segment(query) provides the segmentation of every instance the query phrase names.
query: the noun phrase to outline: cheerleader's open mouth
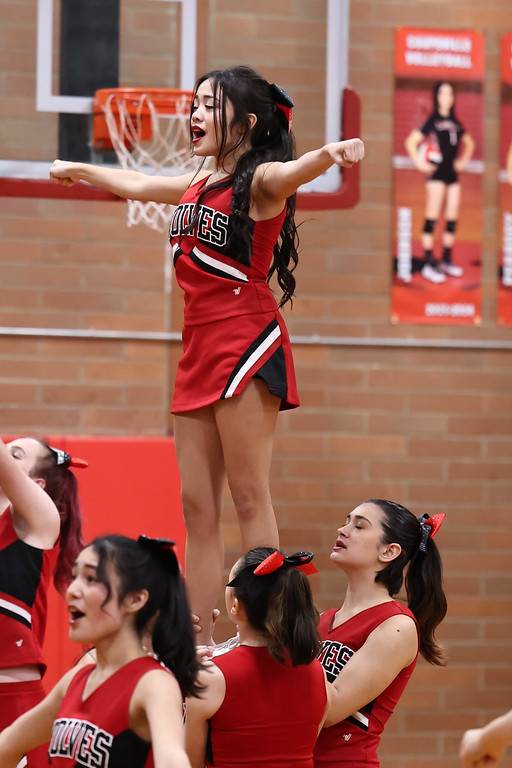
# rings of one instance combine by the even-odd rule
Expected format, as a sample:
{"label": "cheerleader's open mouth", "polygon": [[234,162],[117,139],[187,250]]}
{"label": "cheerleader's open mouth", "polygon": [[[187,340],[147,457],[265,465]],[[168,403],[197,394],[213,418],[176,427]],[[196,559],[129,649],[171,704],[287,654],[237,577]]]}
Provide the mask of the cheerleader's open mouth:
{"label": "cheerleader's open mouth", "polygon": [[85,615],[82,611],[80,611],[75,607],[69,604],[68,609],[68,610],[70,614],[70,624],[73,624]]}
{"label": "cheerleader's open mouth", "polygon": [[196,143],[205,136],[205,131],[202,130],[196,127],[192,128],[192,143]]}

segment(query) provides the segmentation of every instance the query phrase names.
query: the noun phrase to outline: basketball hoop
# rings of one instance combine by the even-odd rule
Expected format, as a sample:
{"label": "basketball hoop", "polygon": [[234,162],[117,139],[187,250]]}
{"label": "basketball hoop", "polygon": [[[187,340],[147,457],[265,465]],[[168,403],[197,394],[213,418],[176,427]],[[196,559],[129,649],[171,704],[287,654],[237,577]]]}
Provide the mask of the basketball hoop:
{"label": "basketball hoop", "polygon": [[[197,170],[197,163],[190,150],[189,120],[192,95],[190,91],[166,89],[111,88],[96,91],[93,106],[93,146],[96,151],[114,150],[120,165],[124,169],[140,171],[153,175],[175,176]],[[143,222],[150,227],[159,231],[166,231],[173,207],[166,204],[128,200],[127,224],[132,226]]]}

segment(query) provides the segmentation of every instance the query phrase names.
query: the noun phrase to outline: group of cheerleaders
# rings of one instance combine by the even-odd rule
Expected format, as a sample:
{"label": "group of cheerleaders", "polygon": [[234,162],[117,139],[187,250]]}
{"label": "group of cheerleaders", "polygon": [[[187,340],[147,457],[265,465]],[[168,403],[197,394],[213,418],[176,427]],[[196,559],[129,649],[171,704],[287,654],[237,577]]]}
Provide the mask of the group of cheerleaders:
{"label": "group of cheerleaders", "polygon": [[[0,765],[4,768],[85,766],[89,768],[223,768],[247,765],[306,768],[349,764],[353,768],[378,766],[377,748],[381,733],[414,669],[419,653],[431,664],[445,663],[434,633],[446,611],[439,552],[433,539],[444,515],[417,517],[399,503],[370,498],[349,512],[334,536],[330,559],[346,576],[346,594],[341,606],[318,615],[309,584],[313,553],[283,554],[268,483],[277,411],[299,405],[288,335],[278,308],[294,294],[298,242],[294,218],[296,189],[336,164],[346,168],[361,160],[365,150],[359,138],[331,143],[295,159],[291,119],[293,103],[287,93],[245,66],[207,73],[196,84],[190,122],[192,150],[199,159],[213,158],[213,168],[173,179],[56,160],[50,176],[65,186],[84,180],[126,197],[177,205],[170,234],[177,279],[185,294],[183,345],[172,408],[187,538],[184,578],[170,540],[110,534],[82,544],[74,468],[85,464],[40,440],[23,437],[0,447],[0,621],[2,640],[0,671]],[[52,577],[68,603],[70,638],[91,650],[45,697],[41,680],[46,665],[40,651],[45,629],[46,593]],[[218,653],[211,634],[223,572],[223,546],[220,516],[222,489],[226,478],[238,513],[244,555],[233,565],[225,591],[226,611],[237,630],[228,652]],[[274,273],[283,295],[279,307],[267,282]],[[395,599],[405,582],[406,601]]]}

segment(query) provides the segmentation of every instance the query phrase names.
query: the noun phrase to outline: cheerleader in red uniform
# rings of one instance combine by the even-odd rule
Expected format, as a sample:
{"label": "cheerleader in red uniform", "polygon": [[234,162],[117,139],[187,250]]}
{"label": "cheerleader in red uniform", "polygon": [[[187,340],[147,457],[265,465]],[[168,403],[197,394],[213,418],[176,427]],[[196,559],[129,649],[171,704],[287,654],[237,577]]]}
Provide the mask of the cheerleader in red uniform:
{"label": "cheerleader in red uniform", "polygon": [[[349,580],[342,607],[322,613],[319,626],[323,647],[319,658],[330,682],[332,695],[325,726],[319,735],[314,754],[315,768],[379,768],[377,749],[382,732],[414,670],[419,652],[429,663],[443,665],[443,651],[435,639],[434,632],[446,613],[446,598],[442,587],[440,554],[432,538],[444,520],[444,514],[417,518],[402,505],[387,500],[371,499],[354,508],[338,531],[338,536],[330,558]],[[402,587],[405,572],[407,605],[394,599]]]}
{"label": "cheerleader in red uniform", "polygon": [[[207,73],[197,81],[190,120],[192,150],[199,159],[213,158],[214,168],[176,177],[155,177],[136,172],[55,160],[49,175],[64,186],[83,180],[127,198],[178,205],[171,224],[170,233],[177,279],[185,294],[183,354],[178,367],[173,403],[175,441],[182,487],[182,502],[187,530],[186,573],[193,612],[200,617],[202,632],[199,642],[211,644],[212,613],[221,585],[223,566],[223,540],[220,523],[223,483],[227,479],[240,524],[243,552],[261,545],[278,546],[278,531],[269,488],[269,478],[273,441],[278,410],[299,406],[289,339],[279,308],[294,295],[298,240],[294,219],[296,189],[336,164],[348,168],[364,157],[364,145],[359,139],[330,143],[295,160],[291,121],[292,101],[286,92],[245,66]],[[283,295],[278,305],[267,282],[274,273]]]}
{"label": "cheerleader in red uniform", "polygon": [[[6,445],[0,440],[0,635],[2,639],[0,654],[0,731],[44,698],[42,680],[46,667],[42,651],[46,625],[47,594],[52,578],[57,589],[63,594],[68,583],[71,565],[83,545],[76,478],[70,467],[88,466],[83,460],[73,459],[65,452],[50,446],[44,441],[26,437],[14,440]],[[43,749],[28,755],[28,768],[47,768],[47,760]]]}
{"label": "cheerleader in red uniform", "polygon": [[238,626],[239,645],[206,665],[199,678],[204,689],[200,697],[187,701],[185,730],[187,751],[193,768],[251,766],[273,768],[313,768],[313,747],[326,712],[327,698],[325,675],[316,657],[319,646],[317,627],[318,615],[314,607],[308,581],[301,569],[308,568],[313,553],[300,553],[287,557],[277,550],[262,547],[251,551],[239,560],[232,569],[226,591],[226,607],[230,620]]}
{"label": "cheerleader in red uniform", "polygon": [[[76,766],[94,766],[98,768],[191,768],[184,749],[183,716],[183,696],[198,694],[196,679],[198,669],[190,611],[184,585],[171,541],[141,537],[135,540],[122,536],[110,535],[96,539],[79,554],[73,566],[72,579],[66,594],[70,618],[70,638],[78,643],[95,646],[95,663],[76,666],[64,676],[42,702],[19,718],[0,735],[0,765],[4,768],[15,768],[24,751],[49,741],[46,765],[52,768],[72,768]],[[149,638],[156,658],[148,655],[142,644],[142,638]]]}

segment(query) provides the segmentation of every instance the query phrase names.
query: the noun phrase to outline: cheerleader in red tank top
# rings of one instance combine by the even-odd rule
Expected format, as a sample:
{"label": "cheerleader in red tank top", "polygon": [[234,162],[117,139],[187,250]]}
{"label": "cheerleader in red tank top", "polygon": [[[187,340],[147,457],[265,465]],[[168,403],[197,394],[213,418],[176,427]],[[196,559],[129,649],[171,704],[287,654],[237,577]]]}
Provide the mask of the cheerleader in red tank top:
{"label": "cheerleader in red tank top", "polygon": [[[319,765],[323,764],[336,765],[342,762],[357,765],[378,766],[377,748],[386,722],[391,715],[416,665],[416,656],[411,663],[402,669],[389,685],[373,701],[369,702],[344,720],[331,727],[324,728],[319,735],[315,750],[315,762]],[[327,611],[320,617],[319,630],[322,641],[322,650],[319,658],[329,682],[333,683],[349,659],[364,645],[369,635],[387,619],[393,616],[404,615],[410,618],[417,624],[411,611],[395,601],[389,601],[364,610],[340,625],[332,628],[337,609]]]}
{"label": "cheerleader in red tank top", "polygon": [[[66,596],[70,618],[70,639],[83,645],[95,646],[95,664],[79,665],[68,672],[39,704],[21,716],[0,735],[0,765],[4,768],[15,768],[24,753],[48,742],[46,766],[63,768],[191,768],[184,749],[183,697],[197,695],[198,665],[188,599],[172,541],[141,536],[136,540],[124,536],[111,535],[95,539],[77,556]],[[149,656],[142,644],[142,637],[150,644],[155,656]]]}
{"label": "cheerleader in red tank top", "polygon": [[261,547],[249,552],[234,565],[226,591],[226,604],[229,618],[238,626],[240,645],[217,658],[201,672],[200,681],[205,687],[201,697],[187,702],[186,713],[186,744],[192,768],[204,768],[205,763],[212,768],[241,768],[248,765],[271,768],[313,768],[313,748],[326,712],[327,696],[325,675],[317,658],[318,646],[317,619],[307,578],[300,568],[310,568],[311,553],[299,553],[288,557],[274,549]]}
{"label": "cheerleader in red tank top", "polygon": [[[221,588],[224,563],[221,525],[223,486],[227,480],[239,523],[243,551],[262,545],[279,546],[279,535],[270,490],[270,469],[278,411],[299,405],[289,338],[279,310],[295,296],[294,270],[298,262],[298,238],[295,217],[296,190],[334,165],[350,167],[364,158],[364,146],[359,138],[329,143],[297,158],[291,124],[293,102],[286,92],[248,67],[241,66],[204,73],[195,84],[190,119],[191,149],[202,165],[196,173],[166,177],[56,160],[50,171],[51,178],[64,186],[83,180],[127,198],[178,205],[170,230],[177,279],[185,293],[185,317],[182,335],[183,351],[178,367],[172,404],[174,436],[181,483],[182,506],[187,530],[186,574],[192,609],[200,621],[199,644],[212,644],[212,614]],[[267,281],[275,278],[279,295],[276,303]],[[205,166],[209,157],[213,171]]]}
{"label": "cheerleader in red tank top", "polygon": [[[442,649],[435,640],[434,631],[446,613],[446,599],[442,588],[440,555],[432,538],[442,523],[444,515],[416,517],[402,505],[387,500],[371,499],[355,507],[340,530],[330,558],[347,576],[348,584],[344,602],[340,609],[330,610],[321,615],[319,630],[323,645],[319,658],[330,684],[332,696],[326,721],[316,743],[313,761],[318,768],[332,768],[345,764],[351,768],[377,768],[379,764],[377,750],[382,732],[414,670],[419,652],[432,664],[444,664]],[[406,590],[409,608],[391,598],[400,591],[407,566]],[[416,609],[423,602],[421,613]]]}
{"label": "cheerleader in red tank top", "polygon": [[126,664],[89,695],[84,697],[84,688],[95,665],[83,666],[71,681],[54,722],[48,751],[49,765],[59,768],[73,768],[78,765],[94,765],[100,768],[154,768],[151,742],[143,739],[130,727],[129,708],[136,685],[145,674],[153,670],[161,670],[162,666],[153,658],[145,655]]}
{"label": "cheerleader in red tank top", "polygon": [[285,216],[285,210],[269,220],[252,222],[252,249],[249,265],[242,264],[229,255],[232,185],[220,190],[212,189],[201,204],[197,226],[190,235],[180,235],[191,223],[199,196],[205,189],[208,178],[196,183],[186,192],[172,219],[170,234],[177,280],[185,295],[184,325],[182,333],[183,351],[176,376],[172,410],[176,413],[193,410],[223,399],[239,395],[254,375],[266,382],[270,392],[280,399],[280,409],[299,406],[291,348],[287,330],[267,281],[273,253]]}

